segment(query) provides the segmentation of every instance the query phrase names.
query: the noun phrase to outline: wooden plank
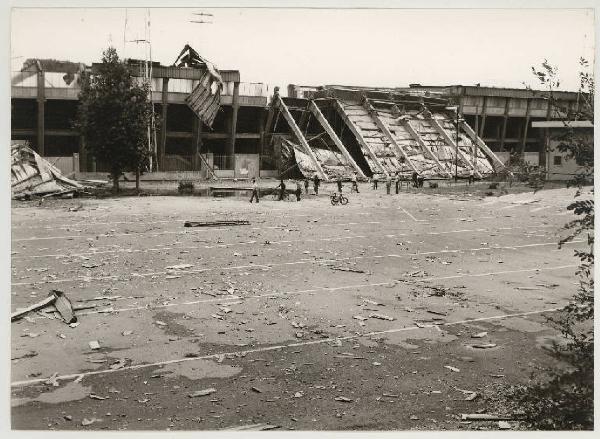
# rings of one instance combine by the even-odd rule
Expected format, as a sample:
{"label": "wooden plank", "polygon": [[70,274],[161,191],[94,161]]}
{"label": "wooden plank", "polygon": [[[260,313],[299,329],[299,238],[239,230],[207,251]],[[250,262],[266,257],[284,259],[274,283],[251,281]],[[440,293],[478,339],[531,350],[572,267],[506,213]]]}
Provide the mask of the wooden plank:
{"label": "wooden plank", "polygon": [[312,101],[308,105],[309,110],[315,117],[336,145],[339,150],[344,156],[346,159],[354,168],[361,177],[366,178],[366,177],[361,168],[357,164],[347,150],[316,104]]}
{"label": "wooden plank", "polygon": [[[372,150],[369,144],[366,142],[361,133],[348,116],[345,112],[344,107],[340,104],[338,100],[334,100],[334,107],[346,125],[351,131],[354,135],[362,149],[367,151],[373,163],[375,163],[381,172],[385,175],[389,175],[387,171],[380,162],[378,158]],[[376,170],[372,169],[373,173]]]}
{"label": "wooden plank", "polygon": [[437,120],[433,118],[428,119],[432,127],[434,127],[437,131],[444,139],[449,145],[453,147],[455,151],[457,150],[463,161],[466,162],[473,171],[478,178],[482,178],[482,175],[470,161],[466,156],[463,151],[456,147],[456,144],[449,134],[446,131]]}
{"label": "wooden plank", "polygon": [[386,123],[382,121],[379,117],[377,112],[367,99],[364,103],[364,108],[366,109],[370,116],[380,129],[388,138],[391,142],[394,147],[394,151],[398,157],[403,156],[405,160],[409,165],[415,172],[419,172],[415,165],[412,162],[409,156],[406,152],[396,141],[389,128]]}
{"label": "wooden plank", "polygon": [[275,103],[284,117],[291,129],[295,136],[307,153],[311,159],[321,177],[324,181],[328,181],[329,179],[327,175],[324,172],[314,153],[310,147],[307,142],[292,116],[287,107],[279,95],[275,95],[274,98]]}
{"label": "wooden plank", "polygon": [[505,167],[504,163],[499,159],[483,141],[464,120],[460,121],[460,126],[465,132],[487,156],[491,158],[494,164],[498,165],[501,169]]}
{"label": "wooden plank", "polygon": [[16,311],[11,314],[11,322],[18,320],[28,313],[32,312],[50,305],[55,303],[57,296],[51,292],[50,295],[44,299],[26,308]]}

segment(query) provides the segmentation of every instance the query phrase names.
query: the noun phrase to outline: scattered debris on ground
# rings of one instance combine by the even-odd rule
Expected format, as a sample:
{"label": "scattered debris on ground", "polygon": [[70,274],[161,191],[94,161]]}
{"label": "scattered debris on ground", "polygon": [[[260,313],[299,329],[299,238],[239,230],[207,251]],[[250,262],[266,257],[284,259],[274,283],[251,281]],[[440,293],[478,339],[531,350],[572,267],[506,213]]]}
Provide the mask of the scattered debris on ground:
{"label": "scattered debris on ground", "polygon": [[58,290],[52,290],[46,298],[24,309],[15,312],[11,314],[11,323],[24,317],[28,314],[35,311],[39,311],[50,306],[54,306],[54,310],[59,313],[64,322],[70,325],[78,321],[74,313],[74,309],[71,302],[64,293]]}
{"label": "scattered debris on ground", "polygon": [[32,196],[65,195],[70,194],[71,196],[75,193],[84,190],[83,186],[77,182],[64,177],[60,171],[28,146],[27,142],[20,142],[11,145],[11,183],[12,199],[28,199]]}
{"label": "scattered debris on ground", "polygon": [[189,394],[188,393],[188,397],[192,398],[196,397],[207,396],[217,392],[218,391],[214,388],[210,388],[206,389],[193,392]]}

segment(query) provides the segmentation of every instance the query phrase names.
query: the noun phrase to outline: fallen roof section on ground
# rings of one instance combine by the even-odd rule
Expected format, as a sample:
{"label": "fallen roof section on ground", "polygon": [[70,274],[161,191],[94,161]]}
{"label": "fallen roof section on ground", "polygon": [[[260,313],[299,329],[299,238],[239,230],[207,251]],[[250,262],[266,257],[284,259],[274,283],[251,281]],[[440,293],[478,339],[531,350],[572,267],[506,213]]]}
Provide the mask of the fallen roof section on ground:
{"label": "fallen roof section on ground", "polygon": [[283,160],[282,169],[290,176],[299,173],[308,178],[316,174],[325,181],[339,177],[347,178],[356,172],[360,178],[374,176],[383,177],[397,174],[406,179],[415,171],[424,177],[441,179],[473,175],[479,179],[493,174],[504,166],[499,159],[465,121],[457,117],[456,111],[448,108],[448,100],[441,98],[377,90],[354,89],[336,86],[320,89],[311,99],[281,98],[277,93],[273,98],[270,111],[270,120],[282,117],[290,128],[290,134],[272,136]]}

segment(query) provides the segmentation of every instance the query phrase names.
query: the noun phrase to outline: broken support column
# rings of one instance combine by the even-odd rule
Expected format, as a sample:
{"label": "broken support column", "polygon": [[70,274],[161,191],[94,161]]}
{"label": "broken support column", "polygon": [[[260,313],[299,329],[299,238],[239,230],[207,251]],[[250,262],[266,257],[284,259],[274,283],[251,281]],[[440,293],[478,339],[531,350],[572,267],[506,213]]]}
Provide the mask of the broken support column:
{"label": "broken support column", "polygon": [[279,95],[275,95],[274,98],[274,102],[277,107],[286,120],[292,131],[295,136],[305,150],[308,155],[315,166],[318,173],[322,180],[327,181],[330,179],[328,177],[324,172],[314,153],[307,142],[292,116],[287,107]]}
{"label": "broken support column", "polygon": [[312,100],[308,107],[310,111],[325,130],[327,134],[333,141],[337,147],[347,160],[354,168],[361,177],[366,178],[366,177],[361,168],[357,164],[347,150],[316,104]]}
{"label": "broken support column", "polygon": [[504,163],[496,156],[493,152],[473,130],[464,120],[460,120],[460,126],[465,132],[469,136],[486,155],[491,158],[493,163],[501,168],[505,167]]}

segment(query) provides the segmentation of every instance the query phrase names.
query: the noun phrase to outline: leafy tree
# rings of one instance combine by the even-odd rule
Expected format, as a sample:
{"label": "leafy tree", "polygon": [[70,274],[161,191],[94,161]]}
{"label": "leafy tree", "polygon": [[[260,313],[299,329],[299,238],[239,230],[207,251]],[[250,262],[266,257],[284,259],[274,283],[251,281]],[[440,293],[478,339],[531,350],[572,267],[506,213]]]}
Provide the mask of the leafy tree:
{"label": "leafy tree", "polygon": [[584,71],[588,66],[587,60],[581,59],[579,105],[574,109],[567,108],[555,99],[554,92],[559,85],[558,69],[544,60],[540,68],[532,68],[534,75],[546,89],[544,93],[554,117],[562,121],[564,127],[554,139],[558,141],[558,150],[563,152],[568,160],[575,160],[582,168],[572,181],[578,188],[574,201],[566,208],[575,214],[577,218],[564,225],[567,235],[559,241],[559,246],[578,238],[585,238],[589,247],[585,250],[576,250],[575,254],[580,260],[580,265],[576,271],[579,281],[578,289],[568,305],[562,309],[558,316],[550,319],[564,338],[565,343],[556,343],[552,350],[554,356],[568,366],[558,371],[548,370],[547,379],[514,388],[511,395],[513,404],[524,414],[525,422],[529,428],[549,430],[553,429],[570,430],[593,429],[594,375],[593,289],[594,239],[594,212],[593,189],[585,189],[584,184],[593,180],[593,139],[589,134],[573,128],[569,122],[575,120],[594,121],[594,76]]}
{"label": "leafy tree", "polygon": [[148,97],[148,86],[134,78],[125,64],[120,61],[115,48],[110,47],[103,52],[102,62],[94,73],[83,78],[79,101],[79,105],[76,124],[86,143],[86,147],[92,156],[109,165],[114,190],[119,191],[118,178],[126,171],[136,172],[136,186],[139,190],[139,174],[147,165],[149,156],[148,141],[148,129],[152,116],[152,107]]}

